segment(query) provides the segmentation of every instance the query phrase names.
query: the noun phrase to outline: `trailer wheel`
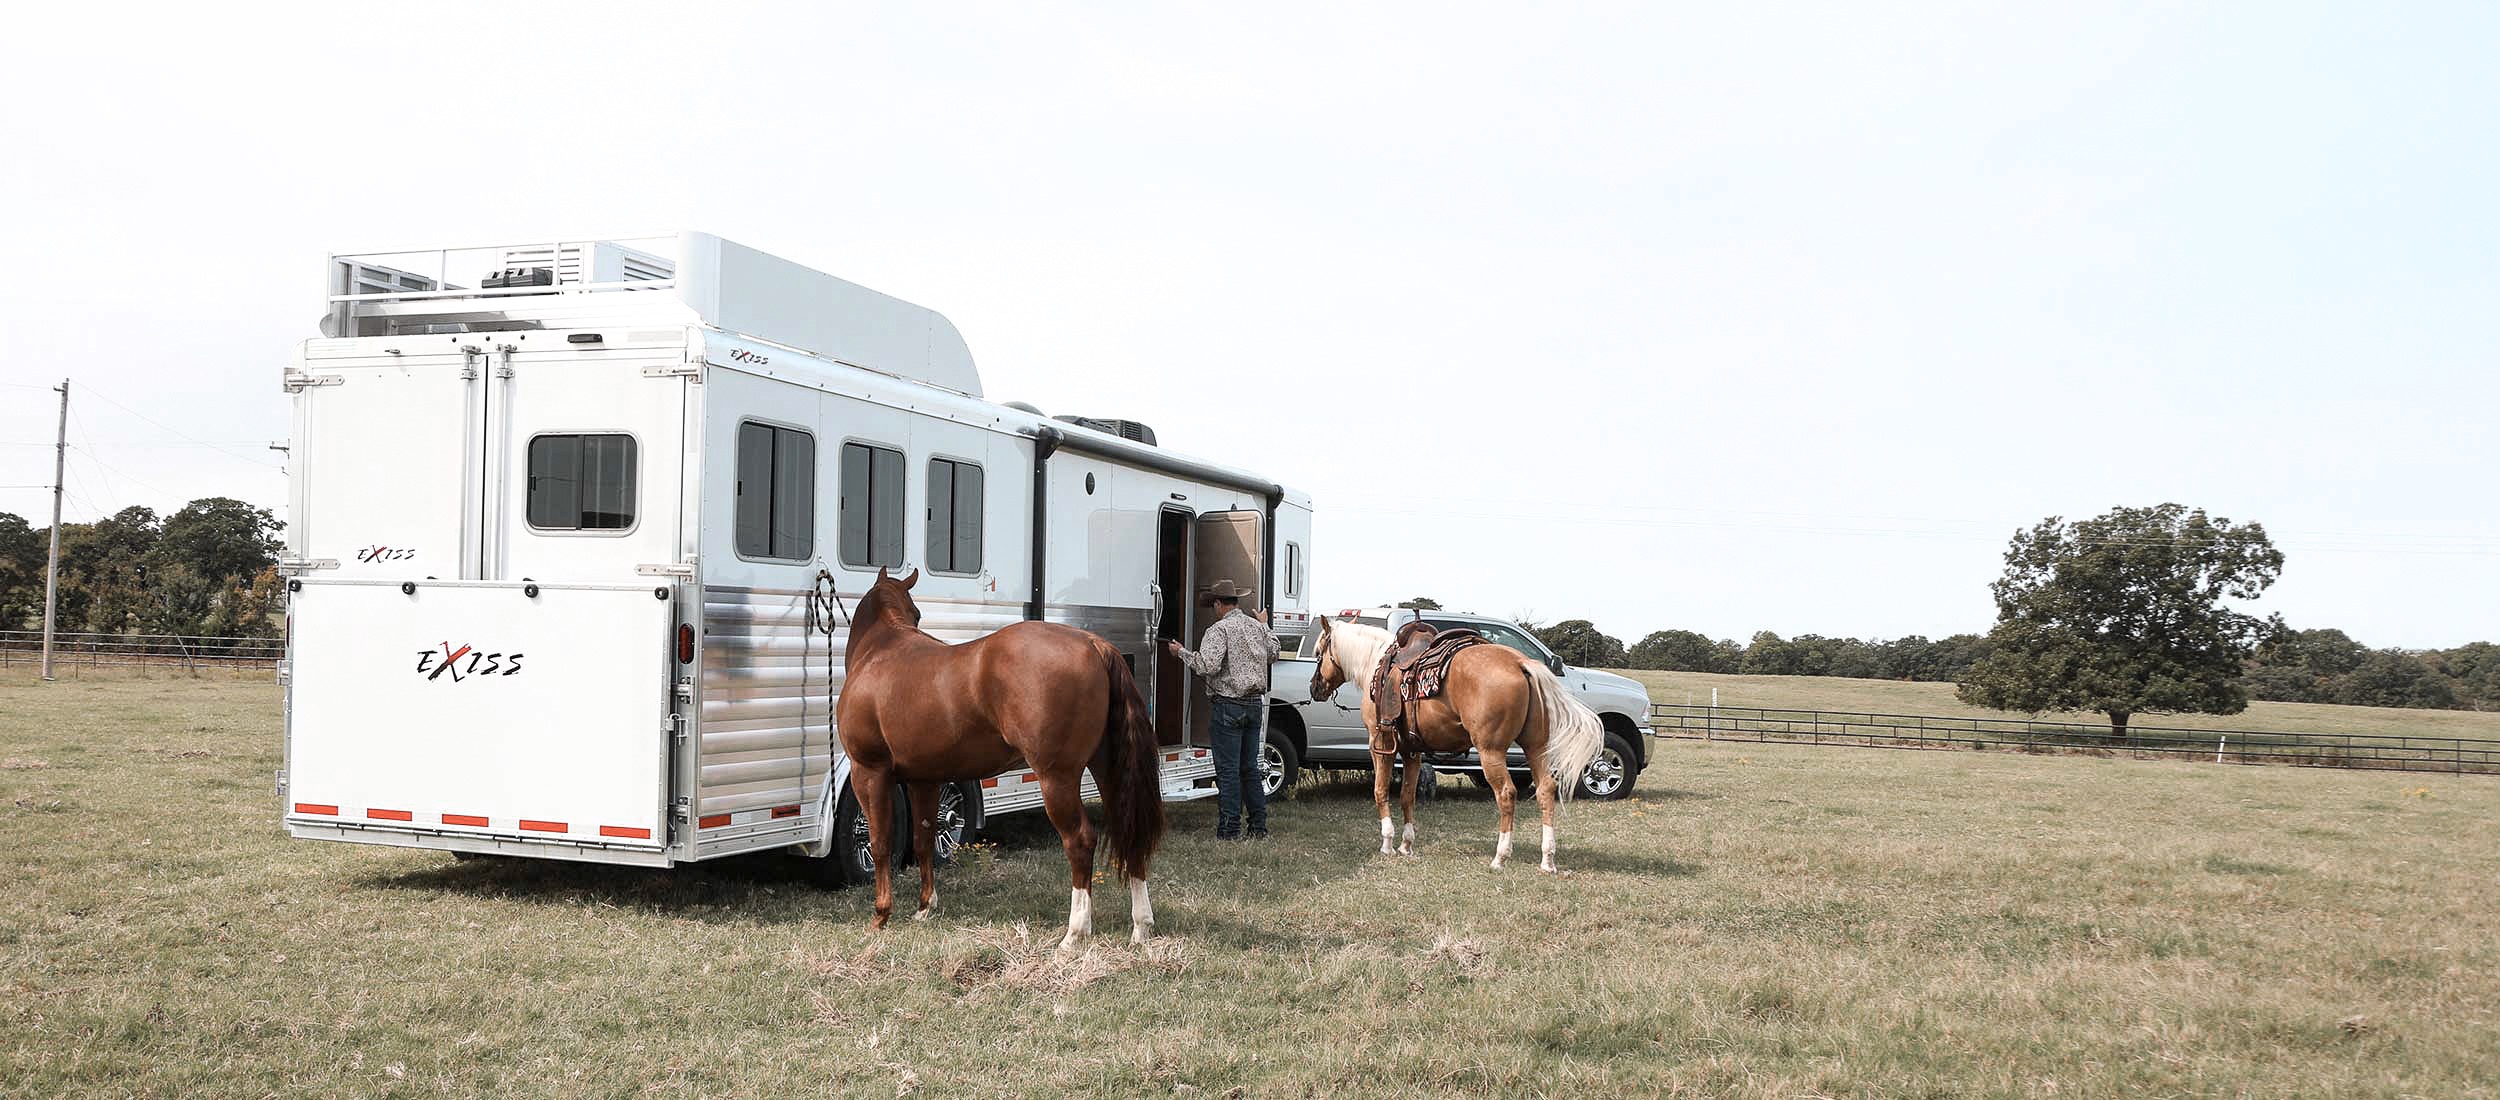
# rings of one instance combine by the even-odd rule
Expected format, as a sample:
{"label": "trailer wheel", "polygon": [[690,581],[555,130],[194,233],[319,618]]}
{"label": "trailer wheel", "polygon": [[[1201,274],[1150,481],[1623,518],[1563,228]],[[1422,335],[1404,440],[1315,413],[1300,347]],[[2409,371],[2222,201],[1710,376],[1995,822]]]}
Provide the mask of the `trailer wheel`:
{"label": "trailer wheel", "polygon": [[[842,885],[872,885],[875,871],[870,837],[866,821],[847,783],[839,799],[834,829],[834,850],[824,858],[834,861],[833,876]],[[950,866],[959,847],[976,839],[981,821],[980,787],[970,781],[942,785],[938,815],[938,830],[934,846],[939,867]],[[911,845],[911,821],[908,793],[897,788],[893,802],[893,830],[897,870],[915,865]]]}

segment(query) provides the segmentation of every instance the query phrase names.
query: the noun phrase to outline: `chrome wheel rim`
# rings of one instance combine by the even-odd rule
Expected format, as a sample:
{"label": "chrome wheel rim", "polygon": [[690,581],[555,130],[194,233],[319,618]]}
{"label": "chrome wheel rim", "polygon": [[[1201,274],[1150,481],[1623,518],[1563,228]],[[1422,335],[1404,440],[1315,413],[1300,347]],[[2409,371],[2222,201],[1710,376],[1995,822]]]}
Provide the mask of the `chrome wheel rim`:
{"label": "chrome wheel rim", "polygon": [[1274,744],[1263,744],[1260,759],[1260,766],[1263,794],[1274,795],[1282,788],[1284,776],[1283,769],[1284,765],[1282,755]]}
{"label": "chrome wheel rim", "polygon": [[951,862],[958,848],[963,842],[968,821],[965,811],[963,794],[960,788],[950,784],[942,788],[936,822],[936,833],[934,843],[935,858],[942,864]]}
{"label": "chrome wheel rim", "polygon": [[868,824],[864,813],[854,813],[850,832],[852,859],[857,869],[864,875],[874,874],[874,861]]}
{"label": "chrome wheel rim", "polygon": [[1582,776],[1581,785],[1584,794],[1601,798],[1611,796],[1623,786],[1626,769],[1621,755],[1613,748],[1604,748],[1591,762]]}

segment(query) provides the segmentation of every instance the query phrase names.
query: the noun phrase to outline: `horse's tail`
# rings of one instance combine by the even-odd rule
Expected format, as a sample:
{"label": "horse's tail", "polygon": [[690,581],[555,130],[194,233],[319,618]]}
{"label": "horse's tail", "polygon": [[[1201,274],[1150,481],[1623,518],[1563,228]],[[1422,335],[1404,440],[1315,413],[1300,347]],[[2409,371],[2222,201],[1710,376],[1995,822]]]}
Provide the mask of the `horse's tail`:
{"label": "horse's tail", "polygon": [[1153,721],[1126,659],[1109,642],[1097,638],[1092,643],[1110,686],[1102,744],[1106,765],[1099,775],[1107,835],[1114,855],[1129,879],[1143,880],[1166,826],[1160,786],[1160,752]]}
{"label": "horse's tail", "polygon": [[1536,702],[1547,716],[1548,737],[1545,749],[1548,766],[1555,778],[1562,798],[1568,800],[1578,786],[1585,769],[1593,762],[1603,746],[1604,726],[1596,713],[1571,695],[1545,664],[1524,658],[1522,664]]}

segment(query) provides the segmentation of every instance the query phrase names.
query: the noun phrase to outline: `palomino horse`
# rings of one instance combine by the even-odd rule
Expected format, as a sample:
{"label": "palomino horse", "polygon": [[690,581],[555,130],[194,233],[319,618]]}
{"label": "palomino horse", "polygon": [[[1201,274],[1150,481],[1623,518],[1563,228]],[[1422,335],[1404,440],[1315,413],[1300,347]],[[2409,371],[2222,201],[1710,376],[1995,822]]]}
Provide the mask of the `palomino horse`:
{"label": "palomino horse", "polygon": [[907,785],[921,888],[917,919],[927,919],[934,906],[935,825],[940,783],[993,776],[1020,761],[1038,777],[1048,818],[1060,834],[1073,882],[1065,951],[1093,932],[1091,895],[1096,837],[1082,804],[1080,771],[1090,769],[1104,801],[1105,832],[1130,887],[1134,943],[1151,936],[1153,919],[1147,886],[1148,865],[1165,828],[1159,777],[1159,750],[1148,709],[1120,652],[1100,637],[1069,626],[1023,621],[962,645],[949,645],[919,629],[920,613],[909,593],[920,572],[896,580],[882,571],[852,616],[835,724],[850,760],[852,789],[869,829],[875,872],[875,928],[884,928],[892,910],[890,784]]}
{"label": "palomino horse", "polygon": [[[1603,746],[1603,725],[1595,713],[1570,695],[1544,664],[1499,644],[1474,645],[1458,651],[1450,663],[1442,693],[1414,708],[1414,737],[1403,744],[1384,744],[1389,716],[1377,714],[1370,683],[1392,636],[1381,628],[1324,619],[1311,690],[1313,699],[1326,699],[1350,679],[1361,687],[1365,725],[1373,734],[1372,758],[1383,853],[1411,853],[1415,839],[1414,811],[1422,752],[1476,751],[1499,808],[1499,831],[1491,866],[1498,871],[1511,853],[1516,793],[1506,762],[1507,750],[1516,742],[1525,755],[1543,818],[1541,871],[1555,872],[1557,780],[1565,798]],[[1405,830],[1395,849],[1388,802],[1391,756],[1399,757],[1404,773],[1401,796]]]}

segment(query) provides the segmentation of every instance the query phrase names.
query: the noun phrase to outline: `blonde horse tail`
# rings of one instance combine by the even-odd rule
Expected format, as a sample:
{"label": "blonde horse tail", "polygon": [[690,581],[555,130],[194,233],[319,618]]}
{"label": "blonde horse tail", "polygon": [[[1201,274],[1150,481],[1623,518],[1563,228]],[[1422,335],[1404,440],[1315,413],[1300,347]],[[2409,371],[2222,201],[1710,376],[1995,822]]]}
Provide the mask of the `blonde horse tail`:
{"label": "blonde horse tail", "polygon": [[1571,695],[1545,664],[1523,659],[1522,665],[1541,710],[1546,714],[1548,734],[1545,750],[1549,769],[1555,778],[1561,798],[1570,800],[1588,766],[1593,762],[1603,747],[1604,727],[1596,713]]}

